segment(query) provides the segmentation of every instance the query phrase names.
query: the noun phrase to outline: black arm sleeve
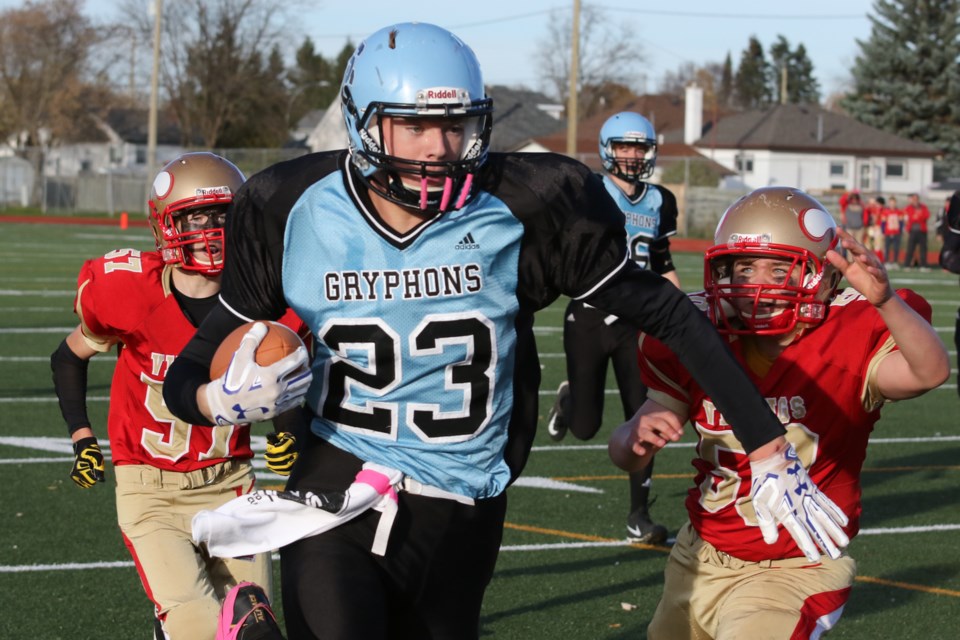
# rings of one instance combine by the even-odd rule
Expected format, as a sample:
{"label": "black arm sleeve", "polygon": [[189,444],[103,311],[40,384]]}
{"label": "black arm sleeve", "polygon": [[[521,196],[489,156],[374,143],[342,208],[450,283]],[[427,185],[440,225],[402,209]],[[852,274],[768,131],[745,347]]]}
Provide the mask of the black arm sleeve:
{"label": "black arm sleeve", "polygon": [[50,361],[55,392],[57,396],[61,412],[70,434],[81,428],[90,426],[86,405],[87,383],[89,361],[76,355],[64,339],[50,357]]}
{"label": "black arm sleeve", "polygon": [[654,241],[649,248],[650,268],[656,273],[662,275],[676,270],[670,250],[669,239],[664,237]]}
{"label": "black arm sleeve", "polygon": [[719,409],[748,453],[784,434],[785,430],[755,386],[737,362],[729,348],[704,313],[698,310],[685,294],[666,280],[630,264],[605,286],[584,301],[598,308],[632,322],[671,349]]}
{"label": "black arm sleeve", "polygon": [[209,368],[214,354],[221,343],[231,331],[244,324],[245,320],[234,315],[221,302],[206,317],[194,336],[171,365],[166,375],[163,386],[164,402],[173,414],[182,420],[191,424],[212,426],[211,422],[201,413],[196,401],[196,394],[199,387],[210,381]]}

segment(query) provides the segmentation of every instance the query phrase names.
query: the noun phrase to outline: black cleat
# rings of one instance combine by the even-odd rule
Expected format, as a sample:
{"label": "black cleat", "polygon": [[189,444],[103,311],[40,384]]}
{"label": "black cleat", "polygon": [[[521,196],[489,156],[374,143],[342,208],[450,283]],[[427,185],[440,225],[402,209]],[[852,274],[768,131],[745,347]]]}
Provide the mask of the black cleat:
{"label": "black cleat", "polygon": [[547,417],[547,430],[550,437],[553,441],[558,442],[564,439],[568,429],[565,413],[569,404],[569,385],[567,381],[563,381],[558,388],[556,399]]}
{"label": "black cleat", "polygon": [[628,539],[633,542],[649,544],[661,544],[665,542],[667,537],[667,529],[662,525],[653,522],[646,511],[638,510],[629,514],[627,524]]}
{"label": "black cleat", "polygon": [[220,640],[285,640],[276,621],[267,597],[262,588],[252,582],[241,582],[230,590],[221,609],[216,638]]}

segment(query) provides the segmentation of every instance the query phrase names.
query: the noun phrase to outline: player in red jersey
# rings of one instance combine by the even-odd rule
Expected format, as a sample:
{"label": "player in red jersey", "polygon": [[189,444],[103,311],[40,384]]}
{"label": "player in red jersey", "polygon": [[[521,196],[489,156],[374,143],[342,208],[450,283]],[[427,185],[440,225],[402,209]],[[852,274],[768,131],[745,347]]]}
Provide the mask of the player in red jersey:
{"label": "player in red jersey", "polygon": [[[930,305],[911,290],[893,291],[881,260],[845,231],[840,231],[822,205],[804,192],[786,187],[768,187],[754,191],[733,204],[722,217],[705,260],[705,292],[692,296],[709,315],[787,429],[787,439],[796,449],[796,462],[843,513],[835,518],[850,539],[859,531],[860,475],[869,436],[885,401],[915,397],[941,384],[950,375],[947,352],[930,323]],[[856,573],[855,561],[839,549],[813,562],[792,537],[773,528],[767,508],[751,502],[751,486],[765,481],[764,465],[750,464],[730,426],[673,354],[652,338],[643,337],[640,346],[640,364],[650,395],[641,410],[610,437],[610,454],[615,463],[630,472],[642,467],[653,453],[680,436],[683,423],[689,420],[698,434],[696,477],[686,500],[690,521],[679,533],[666,567],[664,592],[648,631],[650,639],[721,638],[813,638],[832,627],[840,616]],[[836,294],[840,278],[845,276],[851,287]],[[848,251],[849,261],[838,253],[839,243]]]}
{"label": "player in red jersey", "polygon": [[[118,250],[85,262],[79,271],[75,309],[81,323],[61,344],[51,359],[55,387],[77,456],[70,478],[85,489],[105,480],[104,460],[85,408],[88,359],[117,345],[118,356],[111,387],[108,432],[116,482],[118,520],[124,541],[134,560],[145,590],[156,609],[158,639],[214,639],[220,603],[232,586],[248,580],[269,587],[271,577],[269,555],[238,559],[212,558],[191,543],[191,517],[199,510],[213,508],[254,488],[249,425],[198,427],[177,419],[162,402],[162,385],[169,366],[217,301],[223,264],[223,235],[227,208],[245,176],[228,160],[210,153],[186,153],[165,166],[155,179],[149,205],[157,251]],[[287,473],[295,455],[289,435],[283,434],[268,447],[268,467]],[[292,312],[281,320],[304,337],[309,333]],[[281,424],[295,429],[298,416],[291,411]]]}

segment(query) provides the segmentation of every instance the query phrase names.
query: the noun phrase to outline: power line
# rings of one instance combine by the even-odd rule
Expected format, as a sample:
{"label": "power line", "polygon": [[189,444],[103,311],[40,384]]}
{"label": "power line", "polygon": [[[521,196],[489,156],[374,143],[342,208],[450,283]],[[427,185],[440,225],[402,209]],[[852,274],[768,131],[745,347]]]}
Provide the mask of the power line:
{"label": "power line", "polygon": [[741,13],[689,12],[630,8],[605,5],[593,5],[598,8],[613,11],[652,15],[694,18],[772,20],[861,20],[867,17],[866,14],[753,14]]}
{"label": "power line", "polygon": [[[565,7],[557,7],[548,9],[480,21],[450,25],[448,29],[452,30],[476,27],[515,21],[548,14],[560,11],[568,11],[569,9]],[[367,37],[368,33],[354,34],[310,34],[311,39],[341,39],[348,38],[350,39]]]}

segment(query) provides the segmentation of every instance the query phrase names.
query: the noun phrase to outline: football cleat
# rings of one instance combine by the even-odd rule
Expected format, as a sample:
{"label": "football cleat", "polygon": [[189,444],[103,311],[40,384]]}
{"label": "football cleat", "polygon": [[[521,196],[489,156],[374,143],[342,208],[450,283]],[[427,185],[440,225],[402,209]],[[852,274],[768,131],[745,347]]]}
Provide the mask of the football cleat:
{"label": "football cleat", "polygon": [[646,511],[638,510],[629,514],[627,524],[628,539],[632,542],[637,542],[647,544],[661,544],[665,542],[667,537],[667,529],[662,525],[653,522]]}
{"label": "football cleat", "polygon": [[563,381],[558,388],[556,399],[547,417],[547,430],[551,439],[556,442],[563,440],[567,432],[568,428],[566,421],[566,413],[568,413],[570,392],[568,381]]}
{"label": "football cleat", "polygon": [[285,640],[276,621],[268,599],[262,588],[252,582],[241,582],[231,589],[221,608],[217,630],[216,640]]}

